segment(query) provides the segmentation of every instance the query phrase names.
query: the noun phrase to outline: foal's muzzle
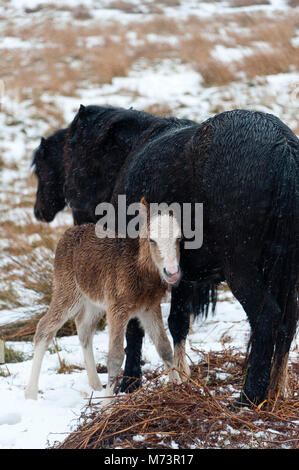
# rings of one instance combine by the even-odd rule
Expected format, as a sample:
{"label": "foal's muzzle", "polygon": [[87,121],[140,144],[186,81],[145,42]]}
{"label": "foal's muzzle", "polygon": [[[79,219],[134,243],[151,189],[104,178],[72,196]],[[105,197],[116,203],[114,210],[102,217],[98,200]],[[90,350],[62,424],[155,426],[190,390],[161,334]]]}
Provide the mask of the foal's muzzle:
{"label": "foal's muzzle", "polygon": [[181,271],[179,267],[179,265],[177,271],[172,273],[168,272],[165,268],[163,270],[164,278],[167,283],[172,285],[176,284],[180,281],[181,275]]}

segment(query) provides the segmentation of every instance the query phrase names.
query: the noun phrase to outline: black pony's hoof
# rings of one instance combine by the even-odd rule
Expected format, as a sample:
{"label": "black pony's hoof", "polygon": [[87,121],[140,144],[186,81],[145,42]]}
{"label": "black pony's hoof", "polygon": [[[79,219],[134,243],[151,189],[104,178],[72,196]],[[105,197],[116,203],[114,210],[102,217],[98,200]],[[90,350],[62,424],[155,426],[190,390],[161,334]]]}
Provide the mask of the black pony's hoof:
{"label": "black pony's hoof", "polygon": [[140,378],[128,377],[123,377],[120,384],[118,392],[119,391],[125,393],[132,393],[138,389],[141,385],[141,380]]}
{"label": "black pony's hoof", "polygon": [[239,399],[232,404],[227,407],[230,412],[236,413],[240,411],[241,409],[246,408],[244,407],[250,408],[250,404],[248,403],[240,403]]}
{"label": "black pony's hoof", "polygon": [[235,413],[239,411],[243,408],[250,408],[252,407],[252,403],[242,394],[241,394],[238,400],[236,400],[233,404],[228,406],[229,411],[235,412]]}

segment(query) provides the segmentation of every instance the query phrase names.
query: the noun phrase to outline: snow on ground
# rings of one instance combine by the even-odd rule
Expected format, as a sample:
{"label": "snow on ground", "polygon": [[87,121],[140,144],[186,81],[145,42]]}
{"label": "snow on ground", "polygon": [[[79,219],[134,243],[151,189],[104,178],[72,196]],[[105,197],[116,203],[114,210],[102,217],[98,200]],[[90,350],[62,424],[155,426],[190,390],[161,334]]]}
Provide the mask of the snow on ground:
{"label": "snow on ground", "polygon": [[[77,420],[87,404],[90,396],[96,397],[103,396],[104,392],[95,392],[89,387],[85,370],[76,371],[69,374],[57,374],[60,364],[57,356],[52,345],[45,355],[40,378],[38,401],[25,400],[24,391],[30,372],[33,349],[32,343],[8,342],[7,346],[23,352],[28,359],[23,362],[7,365],[10,377],[0,377],[0,448],[44,448],[64,439],[70,432],[76,428]],[[228,346],[244,352],[249,336],[249,327],[245,313],[239,303],[229,296],[229,299],[218,303],[215,315],[202,322],[196,322],[193,326],[193,332],[189,335],[186,348],[189,364],[197,363],[199,358],[198,350],[203,354],[212,351],[219,351]],[[83,357],[77,336],[56,339],[61,359],[67,364],[75,364],[83,367]],[[108,349],[108,335],[106,330],[96,332],[94,340],[94,351],[97,364],[106,365],[106,357]],[[161,366],[161,361],[150,339],[146,336],[143,347],[144,370],[154,370]],[[168,335],[171,340],[167,325],[167,320],[169,312],[169,304],[162,304],[163,316]],[[299,341],[299,335],[293,344],[291,356],[293,360],[298,357]],[[102,384],[107,384],[107,374],[99,374]],[[0,367],[5,370],[4,366]]]}
{"label": "snow on ground", "polygon": [[[64,115],[66,122],[70,122],[81,103],[85,105],[97,103],[103,105],[121,106],[127,108],[143,109],[158,103],[161,107],[168,106],[177,117],[191,119],[200,122],[216,114],[211,110],[225,105],[227,109],[249,109],[272,113],[282,118],[287,125],[295,127],[298,122],[299,75],[297,72],[272,75],[260,78],[252,82],[238,81],[232,82],[228,85],[219,86],[203,87],[201,75],[193,70],[190,66],[183,64],[176,60],[167,59],[152,66],[140,63],[135,66],[127,77],[114,77],[111,84],[106,84],[97,89],[93,87],[77,90],[78,97],[54,97],[56,105]],[[54,99],[45,94],[43,98],[46,103],[48,99]]]}

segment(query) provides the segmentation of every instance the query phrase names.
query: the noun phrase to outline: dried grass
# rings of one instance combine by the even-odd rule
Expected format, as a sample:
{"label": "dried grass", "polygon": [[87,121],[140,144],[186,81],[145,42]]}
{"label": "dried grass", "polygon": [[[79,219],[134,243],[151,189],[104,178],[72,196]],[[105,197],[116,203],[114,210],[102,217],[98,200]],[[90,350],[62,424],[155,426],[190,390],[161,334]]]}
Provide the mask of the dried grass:
{"label": "dried grass", "polygon": [[144,111],[154,115],[168,117],[172,116],[172,108],[165,103],[161,104],[157,103],[154,104],[149,106],[145,108],[144,107]]}
{"label": "dried grass", "polygon": [[[0,230],[0,236],[9,240],[9,245],[2,250],[2,257],[5,263],[5,269],[2,269],[0,279],[2,287],[0,297],[0,305],[2,309],[28,308],[28,312],[38,312],[27,320],[9,323],[0,327],[0,337],[5,340],[16,341],[27,341],[33,338],[38,321],[47,310],[52,298],[52,284],[53,266],[57,242],[67,227],[52,227],[48,225],[36,222],[31,216],[27,216],[26,224],[18,225],[11,221],[2,222]],[[69,321],[58,331],[58,336],[67,336],[76,334],[76,329],[73,321]],[[24,301],[23,294],[24,290],[30,294],[30,308],[28,304],[28,298]],[[103,329],[105,325],[105,319],[99,323],[99,329]],[[32,242],[30,236],[39,235]]]}
{"label": "dried grass", "polygon": [[73,11],[73,15],[74,19],[84,21],[84,20],[88,20],[92,18],[92,15],[88,9],[83,5],[79,5],[75,7]]}
{"label": "dried grass", "polygon": [[[90,449],[111,448],[134,449],[159,449],[172,448],[174,444],[181,448],[279,448],[283,446],[291,448],[299,448],[299,432],[297,423],[299,410],[298,394],[299,390],[296,366],[290,368],[291,384],[290,397],[285,401],[278,400],[269,402],[266,408],[243,409],[242,413],[230,411],[229,406],[235,401],[234,394],[242,388],[243,376],[242,366],[244,359],[243,355],[231,349],[227,349],[220,353],[205,354],[198,350],[199,362],[192,367],[192,375],[190,381],[181,385],[165,384],[165,374],[148,374],[146,381],[142,388],[130,395],[117,397],[104,414],[97,409],[97,398],[91,400],[81,417],[78,429],[70,434],[64,441],[55,447],[59,449]],[[226,375],[224,379],[220,378],[220,372]]]}
{"label": "dried grass", "polygon": [[130,14],[135,14],[142,13],[143,9],[141,8],[141,4],[138,4],[122,0],[114,0],[116,1],[112,1],[109,5],[109,9],[118,10]]}
{"label": "dried grass", "polygon": [[299,51],[291,46],[280,48],[280,49],[271,53],[267,53],[260,51],[244,59],[241,67],[242,71],[246,73],[247,78],[252,79],[258,76],[271,75],[293,71],[299,67]]}
{"label": "dried grass", "polygon": [[204,80],[204,84],[206,87],[215,86],[219,86],[227,84],[237,79],[236,74],[232,71],[230,67],[220,62],[213,59],[209,59],[204,63],[197,63],[196,70],[200,73]]}
{"label": "dried grass", "polygon": [[[191,16],[179,22],[171,18],[158,14],[143,22],[130,22],[130,33],[136,33],[136,41],[132,41],[127,28],[115,21],[104,25],[91,19],[87,22],[68,22],[65,28],[60,28],[50,16],[38,21],[33,14],[32,24],[21,27],[8,21],[3,34],[41,45],[27,50],[25,55],[22,49],[5,49],[1,57],[0,74],[6,85],[7,91],[18,89],[20,100],[32,99],[38,110],[38,118],[42,118],[53,124],[56,118],[59,126],[60,117],[55,110],[55,106],[43,103],[40,97],[43,93],[76,96],[77,90],[87,84],[98,86],[104,83],[110,83],[115,76],[126,76],[136,61],[146,59],[148,63],[165,58],[175,58],[192,65],[202,74],[206,86],[221,85],[236,79],[239,71],[248,71],[250,77],[264,73],[268,74],[277,71],[288,71],[291,65],[297,66],[298,51],[291,47],[291,41],[298,28],[298,13],[268,16],[263,12],[237,12],[236,14],[222,16],[216,15],[211,19],[202,20],[195,16]],[[252,47],[257,56],[255,60],[245,57],[235,69],[211,58],[211,51],[219,42],[226,47],[243,46]],[[111,4],[111,8],[134,9],[141,7],[126,1],[117,0]],[[274,48],[265,63],[264,58],[268,53],[261,54],[257,49],[256,42],[263,42]],[[171,37],[170,41],[153,41],[148,37],[153,34],[164,38]],[[101,42],[88,45],[89,38],[100,38]],[[253,73],[257,66],[257,74]],[[146,4],[150,9],[152,4]],[[254,3],[259,0],[250,0]],[[22,69],[22,74],[17,73]]]}
{"label": "dried grass", "polygon": [[[9,341],[29,341],[33,340],[37,325],[39,321],[43,314],[39,314],[27,320],[22,321],[18,321],[6,324],[0,327],[0,336],[2,340]],[[77,335],[77,332],[74,320],[68,320],[59,330],[56,335],[57,337],[70,336]],[[104,316],[100,321],[98,325],[97,330],[103,330],[106,326],[106,320]]]}
{"label": "dried grass", "polygon": [[[32,99],[37,102],[43,92],[71,96],[75,96],[78,88],[84,86],[88,81],[96,85],[110,82],[114,76],[125,76],[134,60],[130,54],[125,28],[119,24],[112,23],[108,26],[91,26],[87,27],[69,23],[65,29],[58,28],[54,21],[48,18],[41,24],[35,24],[16,30],[15,26],[7,27],[5,34],[9,36],[16,36],[25,41],[29,40],[36,43],[42,43],[43,47],[30,49],[26,54],[21,50],[7,50],[2,56],[0,67],[0,74],[5,81],[7,90],[18,89],[20,94],[19,99]],[[91,36],[104,38],[103,44],[92,47],[86,47],[86,39]],[[48,111],[42,106],[45,118]],[[22,74],[18,74],[17,70],[22,70]]]}
{"label": "dried grass", "polygon": [[[0,327],[0,336],[2,340],[9,341],[32,341],[35,333],[37,324],[43,314],[39,314],[27,320],[22,321],[18,321],[7,324]],[[58,332],[56,336],[60,337],[65,336],[77,335],[75,324],[73,321],[68,321]]]}
{"label": "dried grass", "polygon": [[264,5],[268,5],[272,3],[268,0],[229,0],[229,3],[231,7],[239,8],[240,7],[251,6]]}
{"label": "dried grass", "polygon": [[271,4],[270,0],[222,0],[203,0],[207,3],[218,3],[226,1],[226,3],[229,3],[229,6],[237,8],[249,6],[267,5]]}
{"label": "dried grass", "polygon": [[294,7],[294,8],[299,6],[299,0],[288,0],[288,2],[289,6]]}

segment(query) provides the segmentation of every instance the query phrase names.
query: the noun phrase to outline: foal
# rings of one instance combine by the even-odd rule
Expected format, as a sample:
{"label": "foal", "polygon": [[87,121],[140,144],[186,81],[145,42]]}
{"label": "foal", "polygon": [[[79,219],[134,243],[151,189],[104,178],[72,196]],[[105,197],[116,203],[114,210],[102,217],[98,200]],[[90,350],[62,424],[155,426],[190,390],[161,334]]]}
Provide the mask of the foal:
{"label": "foal", "polygon": [[[142,226],[138,238],[97,238],[94,224],[76,226],[67,230],[57,245],[54,267],[54,285],[52,301],[47,314],[39,321],[34,339],[35,349],[30,380],[25,392],[25,398],[37,399],[38,381],[43,357],[48,345],[58,330],[69,318],[74,318],[83,353],[89,384],[94,390],[101,390],[102,386],[97,373],[93,352],[92,341],[98,322],[106,310],[109,330],[109,350],[107,363],[108,375],[108,383],[105,396],[113,395],[117,377],[120,373],[124,355],[123,343],[127,322],[136,316],[152,340],[167,369],[174,368],[173,352],[163,325],[160,303],[167,289],[167,285],[178,283],[180,278],[179,257],[179,243],[181,232],[176,219],[173,215],[163,213],[149,214],[149,207],[143,197],[140,206],[142,210],[146,209],[146,222]],[[170,370],[170,379],[179,383],[180,379],[176,371]]]}

